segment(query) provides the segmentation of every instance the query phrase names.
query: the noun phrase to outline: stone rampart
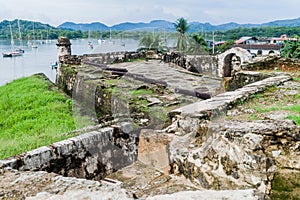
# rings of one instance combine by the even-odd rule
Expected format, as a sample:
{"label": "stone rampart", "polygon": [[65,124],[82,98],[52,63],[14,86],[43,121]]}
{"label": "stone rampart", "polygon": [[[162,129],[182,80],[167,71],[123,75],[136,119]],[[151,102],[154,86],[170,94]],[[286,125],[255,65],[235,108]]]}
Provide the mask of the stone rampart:
{"label": "stone rampart", "polygon": [[88,54],[84,54],[83,57],[83,61],[87,59],[90,63],[91,62],[98,64],[110,64],[122,62],[130,61],[134,59],[142,59],[146,58],[146,54],[143,52],[109,52],[111,53],[106,53]]}
{"label": "stone rampart", "polygon": [[218,60],[216,56],[206,55],[188,55],[177,53],[171,52],[173,53],[168,53],[163,56],[163,61],[167,63],[173,63],[183,68],[195,73],[206,75],[214,77],[218,77],[218,71],[219,73],[218,66]]}
{"label": "stone rampart", "polygon": [[286,75],[280,75],[275,77],[271,77],[245,86],[242,88],[232,91],[219,94],[209,99],[202,101],[196,102],[192,104],[188,105],[172,111],[171,115],[179,114],[184,115],[190,115],[208,117],[216,116],[220,113],[224,112],[229,109],[239,101],[244,101],[249,98],[253,94],[262,92],[268,88],[272,86],[279,85],[291,79],[291,77]]}
{"label": "stone rampart", "polygon": [[206,55],[187,55],[186,57],[187,65],[187,69],[190,71],[197,73],[214,77],[218,77],[218,60],[216,56]]}
{"label": "stone rampart", "polygon": [[35,171],[43,171],[54,172],[66,176],[98,180],[102,179],[107,175],[132,163],[137,159],[137,149],[138,135],[133,133],[130,123],[123,123],[123,124],[105,128],[97,129],[75,137],[33,150],[5,160],[0,160],[0,168],[8,167],[22,171],[32,170]]}
{"label": "stone rampart", "polygon": [[230,77],[224,78],[224,87],[226,91],[233,91],[237,89],[241,88],[249,84],[257,82],[270,77],[274,77],[279,75],[283,73],[278,72],[270,73],[264,73],[252,71],[239,71],[235,73],[234,73],[232,77]]}

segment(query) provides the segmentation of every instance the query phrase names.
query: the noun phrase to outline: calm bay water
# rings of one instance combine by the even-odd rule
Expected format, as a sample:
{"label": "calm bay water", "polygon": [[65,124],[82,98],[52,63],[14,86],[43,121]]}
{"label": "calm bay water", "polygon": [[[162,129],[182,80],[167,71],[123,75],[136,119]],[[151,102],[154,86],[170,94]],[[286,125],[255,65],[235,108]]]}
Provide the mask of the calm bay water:
{"label": "calm bay water", "polygon": [[[54,82],[55,80],[56,71],[51,69],[51,63],[57,62],[57,53],[56,40],[50,41],[44,44],[39,44],[42,42],[37,42],[39,48],[31,48],[31,46],[25,46],[21,47],[25,50],[25,53],[21,56],[10,58],[4,58],[2,55],[3,52],[7,52],[11,50],[10,41],[0,40],[0,51],[1,55],[0,62],[0,86],[12,81],[13,80],[18,78],[25,77],[38,73],[44,73],[50,80]],[[88,48],[88,39],[81,39],[79,40],[71,40],[72,46],[72,54],[80,55],[88,53],[103,53],[121,51],[135,51],[138,47],[138,41],[129,39],[121,41],[122,40],[106,41],[99,44],[97,40],[90,40],[95,48],[92,49]],[[15,41],[15,46],[19,45],[17,41]],[[27,42],[23,40],[23,44],[27,44]],[[124,43],[125,46],[120,44]]]}

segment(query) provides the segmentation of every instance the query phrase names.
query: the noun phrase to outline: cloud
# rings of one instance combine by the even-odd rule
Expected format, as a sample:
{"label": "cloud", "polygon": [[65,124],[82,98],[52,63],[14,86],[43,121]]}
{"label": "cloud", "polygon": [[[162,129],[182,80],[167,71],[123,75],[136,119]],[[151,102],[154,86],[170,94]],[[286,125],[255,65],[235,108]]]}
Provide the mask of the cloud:
{"label": "cloud", "polygon": [[0,16],[0,20],[7,19],[12,19],[19,18],[44,22],[55,26],[67,21],[80,22],[85,23],[98,21],[110,25],[127,21],[136,22],[144,21],[147,22],[156,19],[162,19],[174,21],[180,17],[184,17],[189,21],[209,22],[214,24],[218,24],[230,22],[247,23],[260,23],[280,19],[295,18],[299,16],[298,11],[300,4],[300,0],[286,0],[268,1],[254,0],[246,2],[239,0],[212,0],[208,1],[190,0],[154,0],[150,1],[130,0],[123,1],[119,0],[100,1],[98,0],[50,0],[46,1],[36,0],[0,0],[1,9]]}

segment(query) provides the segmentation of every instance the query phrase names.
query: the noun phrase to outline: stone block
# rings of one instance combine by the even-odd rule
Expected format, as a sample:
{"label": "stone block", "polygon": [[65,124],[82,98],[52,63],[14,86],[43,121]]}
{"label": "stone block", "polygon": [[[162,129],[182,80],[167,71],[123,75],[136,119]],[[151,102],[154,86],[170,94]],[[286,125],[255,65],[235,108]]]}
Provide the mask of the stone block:
{"label": "stone block", "polygon": [[170,169],[169,165],[170,163],[169,158],[168,145],[170,141],[170,139],[167,135],[160,133],[155,132],[154,130],[148,129],[143,129],[145,130],[141,130],[139,142],[138,153],[138,160],[149,166],[153,167],[166,173],[169,173],[169,169]]}
{"label": "stone block", "polygon": [[72,140],[70,139],[66,139],[68,140],[62,140],[64,141],[57,142],[51,145],[51,146],[57,153],[57,155],[55,156],[59,157],[66,156],[70,155],[77,150],[75,147],[75,146]]}
{"label": "stone block", "polygon": [[23,165],[18,169],[23,170],[34,170],[41,169],[48,165],[49,162],[52,158],[52,149],[51,149],[48,147],[44,146],[37,149],[27,152],[21,160],[23,161]]}

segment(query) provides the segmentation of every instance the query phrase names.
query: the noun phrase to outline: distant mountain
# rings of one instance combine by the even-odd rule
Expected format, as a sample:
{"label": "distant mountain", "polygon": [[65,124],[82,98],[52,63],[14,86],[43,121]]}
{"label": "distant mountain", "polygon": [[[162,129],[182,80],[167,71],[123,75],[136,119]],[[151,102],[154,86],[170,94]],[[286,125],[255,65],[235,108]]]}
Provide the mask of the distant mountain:
{"label": "distant mountain", "polygon": [[150,31],[159,29],[169,31],[175,31],[173,23],[163,20],[153,20],[152,22],[146,23],[141,22],[139,23],[133,23],[127,22],[115,25],[110,28],[113,30],[123,30],[121,31],[130,30],[150,30]]}
{"label": "distant mountain", "polygon": [[[114,25],[110,27],[104,24],[96,22],[88,24],[77,24],[70,22],[66,22],[58,26],[58,28],[71,29],[76,30],[80,30],[84,31],[93,30],[103,31],[111,29],[112,30],[126,31],[133,30],[155,30],[159,29],[167,31],[176,31],[174,27],[174,23],[169,21],[161,20],[154,20],[148,23],[140,22],[136,23],[126,22]],[[232,22],[224,24],[217,25],[213,25],[209,23],[192,22],[188,25],[190,25],[190,32],[211,31],[224,31],[232,29],[241,28],[263,27],[270,26],[278,26],[289,27],[300,26],[300,18],[296,18],[298,19],[278,20],[266,23],[258,24],[240,24]]]}
{"label": "distant mountain", "polygon": [[95,31],[106,31],[112,29],[110,30],[118,31],[139,30],[152,30],[163,29],[167,31],[175,31],[173,23],[168,21],[162,20],[154,20],[148,23],[140,22],[136,23],[128,22],[121,23],[110,27],[102,23],[95,22],[93,23],[81,23],[77,24],[72,22],[66,22],[58,26],[57,28],[66,29],[78,30],[85,31],[90,31],[88,30]]}
{"label": "distant mountain", "polygon": [[291,27],[300,26],[300,18],[295,18],[297,19],[280,20],[278,20],[266,23],[261,24],[261,26],[278,26]]}
{"label": "distant mountain", "polygon": [[64,29],[78,30],[85,31],[96,31],[96,30],[100,31],[104,31],[109,30],[109,27],[104,24],[99,22],[95,22],[87,24],[85,23],[81,23],[77,24],[72,22],[65,22],[57,27],[57,28]]}

